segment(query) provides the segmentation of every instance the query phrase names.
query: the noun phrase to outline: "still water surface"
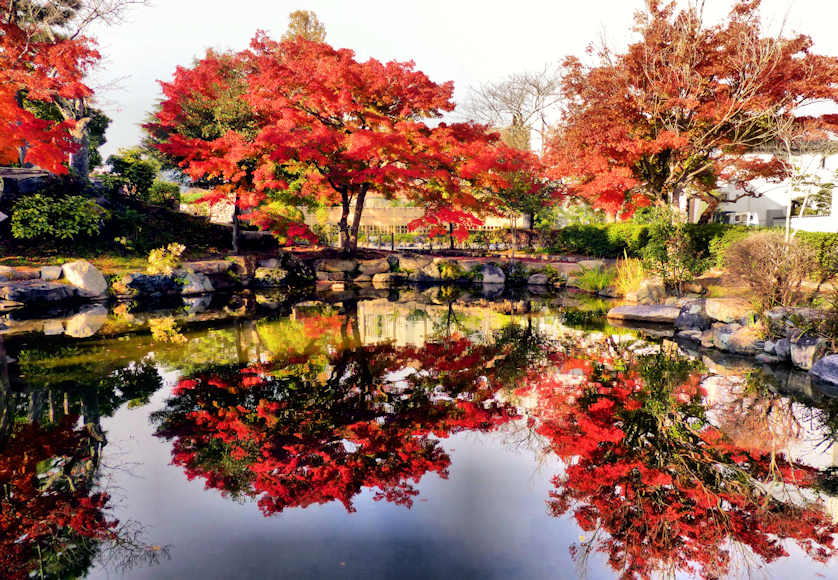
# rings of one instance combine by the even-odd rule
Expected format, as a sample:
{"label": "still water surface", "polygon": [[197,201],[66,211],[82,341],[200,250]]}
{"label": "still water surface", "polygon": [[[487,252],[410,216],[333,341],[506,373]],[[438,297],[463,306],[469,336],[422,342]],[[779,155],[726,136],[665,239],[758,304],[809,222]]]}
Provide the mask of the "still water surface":
{"label": "still water surface", "polygon": [[[598,317],[607,305],[571,296],[479,300],[451,289],[363,297],[324,295],[301,301],[283,297],[241,296],[221,304],[196,303],[170,311],[145,311],[130,307],[87,313],[86,326],[53,320],[33,325],[8,323],[2,345],[10,362],[3,370],[1,567],[8,578],[534,578],[757,577],[838,578],[834,544],[838,483],[831,443],[838,423],[838,404],[789,369],[754,366],[634,331],[605,326]],[[88,331],[48,337],[61,325]]]}

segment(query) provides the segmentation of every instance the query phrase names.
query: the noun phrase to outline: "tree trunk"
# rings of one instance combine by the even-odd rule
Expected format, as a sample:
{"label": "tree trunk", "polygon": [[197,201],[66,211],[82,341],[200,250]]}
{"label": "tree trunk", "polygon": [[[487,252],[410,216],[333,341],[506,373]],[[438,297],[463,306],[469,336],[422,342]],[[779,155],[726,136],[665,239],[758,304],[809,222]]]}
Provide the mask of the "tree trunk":
{"label": "tree trunk", "polygon": [[451,250],[455,250],[455,244],[453,234],[453,223],[449,223],[449,246]]}
{"label": "tree trunk", "polygon": [[234,205],[231,223],[232,227],[232,250],[234,255],[239,255],[240,249],[239,245],[240,229],[238,195],[234,201]]}
{"label": "tree trunk", "polygon": [[343,253],[349,255],[355,255],[358,245],[358,233],[360,226],[367,188],[366,186],[362,186],[358,192],[355,198],[354,210],[351,224],[348,223],[349,212],[350,208],[348,201],[349,197],[345,195],[342,210],[341,220],[339,224],[341,229],[341,245]]}
{"label": "tree trunk", "polygon": [[705,224],[709,223],[713,216],[720,203],[718,199],[712,198],[709,200],[705,200],[709,204],[703,211],[697,222],[699,224]]}
{"label": "tree trunk", "polygon": [[89,165],[89,152],[90,142],[89,133],[86,122],[78,134],[73,133],[73,138],[78,148],[75,152],[71,154],[70,161],[71,169],[84,181],[88,181],[90,168]]}

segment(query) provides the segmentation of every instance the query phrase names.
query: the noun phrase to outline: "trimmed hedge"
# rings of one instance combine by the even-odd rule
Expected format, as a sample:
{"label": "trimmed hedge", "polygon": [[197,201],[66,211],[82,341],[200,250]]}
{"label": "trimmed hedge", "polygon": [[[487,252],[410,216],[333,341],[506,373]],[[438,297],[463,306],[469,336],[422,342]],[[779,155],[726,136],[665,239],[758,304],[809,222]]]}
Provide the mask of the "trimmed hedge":
{"label": "trimmed hedge", "polygon": [[[649,244],[651,232],[649,225],[629,222],[606,224],[584,225],[573,225],[560,229],[542,233],[542,244],[552,253],[571,253],[600,258],[642,257],[642,251]],[[730,245],[754,233],[768,229],[724,224],[686,224],[685,229],[699,258],[707,261],[707,267],[723,267],[725,254]],[[812,248],[816,255],[820,270],[817,274],[825,278],[838,270],[838,233],[802,232],[796,234],[797,239]],[[783,228],[769,228],[776,231]]]}

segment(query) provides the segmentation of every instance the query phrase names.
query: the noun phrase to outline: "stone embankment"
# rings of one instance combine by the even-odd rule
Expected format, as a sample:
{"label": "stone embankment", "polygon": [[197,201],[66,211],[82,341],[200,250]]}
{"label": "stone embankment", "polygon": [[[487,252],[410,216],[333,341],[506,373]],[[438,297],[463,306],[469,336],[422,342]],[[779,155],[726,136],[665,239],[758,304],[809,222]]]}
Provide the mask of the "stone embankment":
{"label": "stone embankment", "polygon": [[608,312],[608,319],[638,323],[671,325],[677,338],[699,344],[701,347],[753,358],[756,362],[768,364],[788,364],[810,373],[816,379],[838,385],[838,354],[832,354],[832,346],[829,340],[810,331],[812,321],[824,315],[820,311],[802,308],[775,308],[758,317],[749,302],[741,298],[668,298],[664,304],[621,305]]}
{"label": "stone embankment", "polygon": [[[442,284],[481,285],[488,288],[528,287],[534,292],[545,292],[551,289],[574,285],[575,275],[585,269],[607,267],[606,261],[546,262],[511,260],[506,258],[488,259],[443,258],[420,254],[406,253],[365,260],[334,258],[304,261],[292,253],[282,252],[271,258],[240,257],[185,263],[169,274],[150,274],[146,272],[134,272],[106,277],[91,264],[83,260],[41,268],[0,266],[0,313],[21,308],[42,309],[57,305],[102,302],[112,300],[152,300],[164,297],[197,296],[214,292],[247,288],[297,288],[326,284],[337,291],[352,286],[386,288],[415,284]],[[602,295],[613,296],[607,289]]]}

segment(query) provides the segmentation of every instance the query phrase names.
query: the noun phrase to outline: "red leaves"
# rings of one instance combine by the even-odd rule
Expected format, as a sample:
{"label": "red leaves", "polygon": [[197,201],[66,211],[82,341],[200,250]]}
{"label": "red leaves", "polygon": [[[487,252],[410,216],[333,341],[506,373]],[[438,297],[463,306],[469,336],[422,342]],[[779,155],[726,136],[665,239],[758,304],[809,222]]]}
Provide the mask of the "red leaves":
{"label": "red leaves", "polygon": [[[363,191],[415,201],[429,208],[425,226],[444,222],[440,212],[451,211],[457,237],[481,222],[470,214],[492,212],[493,204],[487,192],[503,183],[503,173],[519,165],[516,155],[483,127],[467,123],[428,125],[426,119],[436,119],[454,108],[452,83],[436,84],[409,62],[356,61],[354,52],[301,38],[277,43],[260,32],[245,52],[222,55],[211,52],[191,69],[178,68],[171,83],[162,83],[165,98],[155,121],[146,128],[159,138],[161,151],[178,160],[188,175],[197,180],[223,181],[223,193],[250,212],[249,219],[261,227],[282,232],[288,225],[263,217],[266,205],[288,184],[287,177],[302,177],[306,184],[294,194],[298,203],[313,199],[347,205]],[[209,117],[214,131],[202,131],[195,118]],[[297,229],[287,238],[302,237]]]}
{"label": "red leaves", "polygon": [[23,97],[32,101],[50,102],[57,97],[73,99],[90,96],[92,92],[83,82],[84,73],[99,59],[99,54],[93,49],[89,40],[85,38],[48,40],[32,36],[15,23],[3,22],[0,26],[0,132],[3,136],[0,152],[0,163],[15,160],[17,149],[27,147],[25,160],[55,173],[66,173],[65,160],[76,148],[70,132],[76,126],[74,121],[48,121],[40,119],[21,105]]}

